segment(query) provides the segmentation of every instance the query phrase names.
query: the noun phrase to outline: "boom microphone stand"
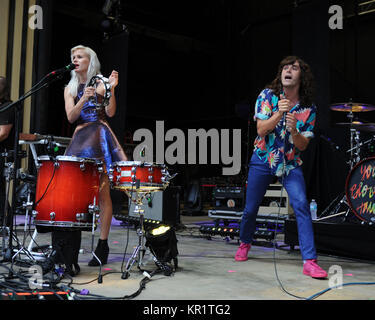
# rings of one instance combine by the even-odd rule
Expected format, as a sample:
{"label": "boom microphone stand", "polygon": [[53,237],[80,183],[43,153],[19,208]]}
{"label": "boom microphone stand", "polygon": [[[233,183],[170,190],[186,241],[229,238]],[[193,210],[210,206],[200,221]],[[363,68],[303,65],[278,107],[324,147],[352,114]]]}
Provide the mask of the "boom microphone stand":
{"label": "boom microphone stand", "polygon": [[[5,111],[11,108],[15,108],[15,119],[14,148],[14,155],[13,160],[14,164],[13,169],[11,172],[10,181],[13,180],[12,201],[10,212],[11,220],[10,218],[9,235],[9,243],[7,248],[3,247],[3,261],[11,261],[12,257],[13,247],[13,218],[15,214],[16,204],[16,197],[17,175],[19,164],[19,155],[18,153],[19,147],[18,143],[19,139],[19,130],[21,111],[23,107],[22,102],[28,98],[42,89],[47,87],[54,82],[63,78],[63,72],[55,73],[57,72],[52,72],[47,75],[27,92],[26,94],[21,97],[16,101],[0,109],[0,113]],[[4,212],[4,223],[6,223],[8,216],[8,212]],[[6,195],[6,201],[8,201],[8,195]],[[43,84],[41,84],[45,81],[49,81]],[[53,78],[50,76],[56,76],[57,76]],[[68,68],[65,69],[68,71]]]}

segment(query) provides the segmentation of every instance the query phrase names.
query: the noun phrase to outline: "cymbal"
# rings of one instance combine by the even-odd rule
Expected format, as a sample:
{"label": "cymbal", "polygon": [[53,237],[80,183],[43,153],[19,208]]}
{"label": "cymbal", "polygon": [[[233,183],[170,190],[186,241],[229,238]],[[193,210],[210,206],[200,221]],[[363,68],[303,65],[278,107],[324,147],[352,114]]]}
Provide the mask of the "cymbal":
{"label": "cymbal", "polygon": [[332,104],[330,107],[330,109],[334,111],[347,112],[360,112],[375,111],[375,106],[367,104],[351,102],[347,103],[342,103]]}
{"label": "cymbal", "polygon": [[359,131],[374,132],[375,132],[375,123],[364,123],[360,121],[353,121],[352,123],[348,122],[349,123],[336,123],[336,125],[341,126],[345,126],[353,128]]}

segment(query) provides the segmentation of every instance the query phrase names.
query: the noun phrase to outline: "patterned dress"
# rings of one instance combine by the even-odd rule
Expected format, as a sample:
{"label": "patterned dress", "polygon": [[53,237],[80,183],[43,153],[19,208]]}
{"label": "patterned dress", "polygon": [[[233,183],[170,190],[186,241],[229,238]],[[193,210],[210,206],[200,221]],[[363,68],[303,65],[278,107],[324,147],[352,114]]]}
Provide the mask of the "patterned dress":
{"label": "patterned dress", "polygon": [[[101,108],[99,112],[90,100],[83,105],[78,121],[78,125],[73,135],[72,140],[65,153],[66,156],[73,156],[83,158],[87,158],[104,161],[103,162],[108,169],[113,162],[126,161],[127,158],[122,148],[115,135],[109,126],[106,120],[106,116],[104,108]],[[74,99],[76,104],[83,95],[85,84],[80,84],[77,97]]]}
{"label": "patterned dress", "polygon": [[[293,145],[292,135],[284,128],[282,118],[273,131],[264,137],[257,136],[254,142],[254,151],[263,162],[268,164],[273,174],[279,177],[283,175],[284,168],[286,176],[291,170],[303,164],[300,155],[300,150]],[[314,135],[313,131],[316,119],[316,109],[315,105],[309,106],[303,106],[298,103],[290,110],[290,114],[294,112],[297,119],[296,129],[303,136],[312,138]],[[273,93],[271,89],[264,89],[260,94],[256,102],[254,119],[266,120],[270,118],[274,113],[278,111],[278,105],[279,97]],[[283,161],[285,157],[285,169]],[[285,142],[285,151],[284,149]]]}

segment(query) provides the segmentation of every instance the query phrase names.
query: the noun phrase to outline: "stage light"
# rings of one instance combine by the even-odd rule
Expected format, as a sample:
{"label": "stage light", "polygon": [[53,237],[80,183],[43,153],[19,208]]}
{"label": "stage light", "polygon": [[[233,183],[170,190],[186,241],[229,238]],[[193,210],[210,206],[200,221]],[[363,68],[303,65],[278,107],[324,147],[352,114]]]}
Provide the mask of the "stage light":
{"label": "stage light", "polygon": [[163,271],[165,275],[169,275],[173,272],[173,268],[169,265],[173,259],[173,261],[175,270],[177,267],[177,257],[178,255],[177,240],[174,228],[166,225],[161,225],[146,232],[146,247],[148,247],[153,255],[156,265]]}
{"label": "stage light", "polygon": [[169,230],[170,230],[170,226],[163,226],[163,225],[159,227],[152,230],[151,231],[150,233],[154,236],[156,236],[161,235],[165,233]]}

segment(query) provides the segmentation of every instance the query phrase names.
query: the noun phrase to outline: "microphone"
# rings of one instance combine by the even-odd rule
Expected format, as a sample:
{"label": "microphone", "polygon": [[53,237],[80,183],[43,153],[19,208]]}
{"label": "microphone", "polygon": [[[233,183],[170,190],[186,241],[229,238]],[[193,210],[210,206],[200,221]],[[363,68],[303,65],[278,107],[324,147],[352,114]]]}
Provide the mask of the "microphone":
{"label": "microphone", "polygon": [[[287,127],[286,126],[286,113],[288,112],[284,112],[283,115],[282,122],[283,120],[283,128]],[[281,96],[283,98],[281,99],[286,99],[285,94],[284,92]]]}
{"label": "microphone", "polygon": [[75,69],[75,65],[72,63],[70,63],[70,64],[64,67],[57,70],[53,71],[52,72],[48,74],[48,76],[52,76],[57,75],[64,74],[64,73]]}
{"label": "microphone", "polygon": [[283,115],[283,126],[285,129],[286,125],[286,112],[284,112]]}

